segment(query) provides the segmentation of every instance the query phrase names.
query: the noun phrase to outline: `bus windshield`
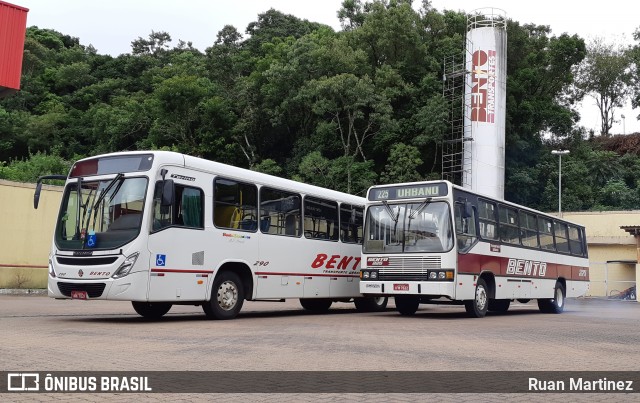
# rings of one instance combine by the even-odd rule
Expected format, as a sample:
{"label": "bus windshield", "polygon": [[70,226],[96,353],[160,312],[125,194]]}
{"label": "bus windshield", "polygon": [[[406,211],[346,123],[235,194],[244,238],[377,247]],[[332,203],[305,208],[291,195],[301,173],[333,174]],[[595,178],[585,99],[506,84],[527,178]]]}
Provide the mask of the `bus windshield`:
{"label": "bus windshield", "polygon": [[422,202],[412,203],[373,205],[367,210],[366,225],[366,234],[363,249],[365,253],[437,252],[444,252],[450,250],[453,245],[453,236],[452,232],[449,205],[444,202],[431,202],[429,198]]}
{"label": "bus windshield", "polygon": [[120,174],[111,179],[96,181],[79,181],[68,185],[63,196],[62,204],[55,232],[55,242],[59,248],[68,250],[97,249],[112,249],[117,248],[131,241],[139,234],[141,225],[144,200],[148,182],[147,178],[125,178]]}

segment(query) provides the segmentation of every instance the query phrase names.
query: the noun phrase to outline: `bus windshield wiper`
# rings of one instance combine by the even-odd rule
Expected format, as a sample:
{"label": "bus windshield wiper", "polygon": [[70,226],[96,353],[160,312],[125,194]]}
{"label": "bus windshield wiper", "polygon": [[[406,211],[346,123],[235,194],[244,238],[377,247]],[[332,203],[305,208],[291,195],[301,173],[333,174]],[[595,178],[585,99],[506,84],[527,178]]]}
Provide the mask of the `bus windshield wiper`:
{"label": "bus windshield wiper", "polygon": [[[393,236],[396,237],[400,210],[399,208],[397,214],[394,214],[387,201],[382,201],[383,204],[386,210],[390,217],[394,222]],[[396,245],[400,244],[400,242],[397,242]]]}
{"label": "bus windshield wiper", "polygon": [[[94,189],[90,189],[90,190],[85,203],[82,203],[81,187],[79,187],[78,196],[79,203],[78,212],[78,217],[80,214],[80,208],[82,208],[82,218],[77,221],[75,239],[80,239],[80,225],[85,222],[85,219],[87,215],[87,208],[91,199]],[[80,177],[78,181],[81,181]],[[78,183],[81,185],[81,182]],[[89,213],[90,216],[90,210]]]}
{"label": "bus windshield wiper", "polygon": [[86,238],[91,220],[91,212],[93,212],[93,216],[94,226],[98,211],[98,207],[104,199],[116,182],[123,178],[124,174],[119,172],[114,179],[112,179],[102,193],[98,196],[96,200],[88,211],[86,223],[83,226],[84,234],[85,234],[83,238],[82,249],[86,248],[84,240]]}
{"label": "bus windshield wiper", "polygon": [[76,213],[76,226],[75,233],[73,239],[80,239],[80,226],[84,219],[84,213],[81,219],[80,212],[81,207],[84,207],[84,211],[86,212],[86,206],[87,205],[83,206],[82,201],[82,188],[81,190],[82,182],[82,177],[78,177],[76,186],[77,186],[76,192],[76,196],[78,205]]}
{"label": "bus windshield wiper", "polygon": [[397,223],[399,216],[399,212],[398,210],[398,214],[394,214],[387,201],[382,201],[383,204],[387,212],[392,220]]}
{"label": "bus windshield wiper", "polygon": [[411,211],[410,215],[409,213],[409,218],[410,220],[415,218],[417,214],[421,211],[431,202],[432,198],[426,198],[418,207],[416,210]]}

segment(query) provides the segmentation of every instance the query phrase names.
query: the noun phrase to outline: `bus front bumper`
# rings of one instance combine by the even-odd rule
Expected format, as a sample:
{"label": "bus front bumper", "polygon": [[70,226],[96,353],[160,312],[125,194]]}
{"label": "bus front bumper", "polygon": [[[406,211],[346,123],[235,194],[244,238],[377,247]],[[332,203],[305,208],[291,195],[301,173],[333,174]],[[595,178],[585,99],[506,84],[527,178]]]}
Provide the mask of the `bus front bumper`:
{"label": "bus front bumper", "polygon": [[143,271],[132,273],[124,277],[116,279],[110,278],[83,280],[54,277],[48,276],[48,296],[52,298],[61,299],[102,300],[144,301],[147,297],[148,272]]}
{"label": "bus front bumper", "polygon": [[369,296],[373,296],[413,295],[436,296],[443,296],[451,298],[455,298],[455,283],[451,281],[403,281],[399,280],[389,281],[369,281],[360,281],[359,287],[360,293]]}

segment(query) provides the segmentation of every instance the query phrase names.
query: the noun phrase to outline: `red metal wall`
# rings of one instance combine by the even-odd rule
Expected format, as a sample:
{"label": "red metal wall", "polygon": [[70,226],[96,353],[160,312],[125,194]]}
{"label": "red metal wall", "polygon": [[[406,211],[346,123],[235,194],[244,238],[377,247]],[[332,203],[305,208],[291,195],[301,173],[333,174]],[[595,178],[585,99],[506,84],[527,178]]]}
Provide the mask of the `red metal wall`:
{"label": "red metal wall", "polygon": [[20,88],[20,82],[27,16],[28,9],[8,3],[0,0],[0,97],[10,94],[16,91]]}

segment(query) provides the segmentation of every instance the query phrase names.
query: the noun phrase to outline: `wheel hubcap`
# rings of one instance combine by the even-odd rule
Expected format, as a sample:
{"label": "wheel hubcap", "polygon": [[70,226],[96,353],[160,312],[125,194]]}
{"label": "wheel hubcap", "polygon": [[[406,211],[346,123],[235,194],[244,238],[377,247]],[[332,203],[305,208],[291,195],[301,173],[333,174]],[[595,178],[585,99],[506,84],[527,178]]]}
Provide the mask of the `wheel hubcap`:
{"label": "wheel hubcap", "polygon": [[378,297],[374,298],[374,303],[378,306],[382,306],[384,302],[384,298],[386,297]]}
{"label": "wheel hubcap", "polygon": [[228,281],[224,281],[220,286],[218,290],[217,297],[217,301],[219,306],[224,310],[229,310],[233,309],[236,304],[238,300],[238,291],[237,287],[234,282]]}
{"label": "wheel hubcap", "polygon": [[476,291],[476,302],[477,306],[480,310],[484,309],[487,303],[487,299],[486,290],[482,287],[478,287]]}
{"label": "wheel hubcap", "polygon": [[555,296],[556,304],[558,307],[562,307],[564,303],[564,297],[560,288],[556,288]]}

